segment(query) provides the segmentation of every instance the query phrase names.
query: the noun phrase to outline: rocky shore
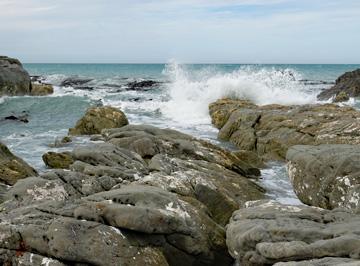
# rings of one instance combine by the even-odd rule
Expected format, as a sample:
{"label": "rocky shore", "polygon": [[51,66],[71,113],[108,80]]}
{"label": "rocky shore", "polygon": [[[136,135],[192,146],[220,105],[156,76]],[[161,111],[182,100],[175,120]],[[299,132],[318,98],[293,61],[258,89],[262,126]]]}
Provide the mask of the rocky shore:
{"label": "rocky shore", "polygon": [[[108,106],[90,107],[69,132],[56,146],[68,145],[74,137],[83,136],[91,140],[89,144],[75,147],[65,152],[47,152],[42,156],[48,171],[39,173],[25,162],[13,154],[4,144],[0,145],[0,264],[5,265],[45,265],[49,266],[72,265],[235,265],[318,266],[329,265],[360,265],[360,148],[360,112],[350,107],[333,104],[293,106],[268,105],[260,107],[246,100],[221,99],[209,106],[212,122],[219,130],[219,139],[232,142],[239,150],[231,152],[211,143],[171,129],[164,129],[148,125],[131,125],[122,110]],[[304,205],[297,206],[285,205],[269,199],[264,188],[259,185],[260,170],[270,160],[279,160],[287,164],[288,173],[295,192]],[[0,95],[34,95],[34,86],[16,59],[0,57]],[[90,81],[69,79],[65,84],[82,86]],[[42,84],[37,94],[46,95],[45,91],[52,91]],[[353,76],[349,74],[336,82],[335,86]],[[23,77],[12,78],[18,71]]]}

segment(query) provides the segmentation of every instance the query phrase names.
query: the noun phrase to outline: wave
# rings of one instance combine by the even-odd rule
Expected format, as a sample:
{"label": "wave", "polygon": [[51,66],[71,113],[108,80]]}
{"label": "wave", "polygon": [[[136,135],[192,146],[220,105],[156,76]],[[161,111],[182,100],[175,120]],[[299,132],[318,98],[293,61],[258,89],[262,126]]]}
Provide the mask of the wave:
{"label": "wave", "polygon": [[162,106],[162,112],[168,117],[183,123],[208,123],[210,119],[208,113],[208,105],[213,102],[221,98],[247,99],[259,105],[274,104],[290,105],[295,104],[304,104],[316,102],[316,96],[319,91],[311,90],[307,86],[301,82],[302,78],[301,74],[291,69],[283,69],[279,70],[272,67],[248,66],[242,66],[231,72],[225,72],[220,69],[208,68],[201,68],[195,69],[173,62],[166,66],[164,73],[171,82],[167,86],[169,96],[170,100]]}

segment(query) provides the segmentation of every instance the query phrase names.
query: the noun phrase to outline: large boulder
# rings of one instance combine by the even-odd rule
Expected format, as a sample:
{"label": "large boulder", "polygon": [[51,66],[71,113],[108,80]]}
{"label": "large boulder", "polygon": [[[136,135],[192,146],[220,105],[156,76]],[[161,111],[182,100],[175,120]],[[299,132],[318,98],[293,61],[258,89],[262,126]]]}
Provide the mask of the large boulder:
{"label": "large boulder", "polygon": [[74,128],[69,128],[69,135],[86,135],[99,134],[104,129],[114,128],[118,128],[127,125],[128,121],[124,113],[118,109],[113,107],[107,106],[102,107],[92,107],[87,110],[85,114],[76,124]]}
{"label": "large boulder", "polygon": [[343,210],[335,210],[331,211],[313,207],[284,205],[270,201],[249,203],[247,208],[236,211],[233,215],[227,228],[227,243],[231,256],[241,265],[275,265],[279,266],[322,265],[360,265],[360,234],[358,229],[360,225],[360,217]]}
{"label": "large boulder", "polygon": [[11,58],[4,56],[0,56],[0,96],[7,95],[11,96],[18,95],[23,95],[30,94],[31,90],[31,84],[30,77],[26,70],[22,66],[19,60]]}
{"label": "large boulder", "polygon": [[220,129],[218,137],[223,140],[227,140],[233,143],[242,150],[247,150],[256,152],[261,156],[266,159],[284,160],[289,147],[296,145],[313,145],[330,143],[333,144],[360,144],[360,112],[350,107],[340,107],[334,104],[293,106],[270,105],[258,106],[248,101],[241,100],[221,99],[210,105],[210,114],[214,125]]}
{"label": "large boulder", "polygon": [[347,72],[338,78],[335,85],[329,89],[323,91],[318,95],[318,99],[321,100],[327,100],[333,97],[337,97],[341,94],[350,96],[351,97],[356,97],[360,96],[360,69],[355,70],[350,72]]}
{"label": "large boulder", "polygon": [[360,214],[360,145],[337,145],[301,146],[292,146],[287,152],[288,172],[295,192],[301,201],[306,204],[323,208],[330,209],[341,207],[347,208]]}
{"label": "large boulder", "polygon": [[0,181],[8,185],[12,185],[16,183],[20,179],[26,178],[26,177],[38,175],[36,171],[24,161],[13,154],[11,152],[5,145],[0,142]]}

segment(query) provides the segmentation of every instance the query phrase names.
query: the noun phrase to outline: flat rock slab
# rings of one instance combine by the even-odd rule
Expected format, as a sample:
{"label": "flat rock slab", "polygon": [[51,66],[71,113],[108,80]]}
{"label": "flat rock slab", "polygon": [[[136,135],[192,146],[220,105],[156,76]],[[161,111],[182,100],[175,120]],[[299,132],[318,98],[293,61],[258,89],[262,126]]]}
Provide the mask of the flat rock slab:
{"label": "flat rock slab", "polygon": [[[233,215],[227,229],[227,244],[231,255],[241,265],[297,265],[360,265],[360,216],[350,213],[345,210],[335,210],[331,211],[313,207],[284,205],[271,201],[268,202],[254,202],[249,204],[248,208],[238,210]],[[320,264],[328,261],[329,264]]]}
{"label": "flat rock slab", "polygon": [[317,146],[305,145],[292,146],[288,151],[286,158],[288,162],[287,165],[289,176],[295,192],[301,201],[309,205],[330,209],[341,207],[347,208],[360,215],[360,145],[319,145]]}
{"label": "flat rock slab", "polygon": [[227,140],[233,143],[242,150],[254,151],[266,159],[284,160],[289,147],[296,145],[341,144],[360,144],[360,112],[350,107],[340,107],[334,104],[292,106],[270,105],[258,106],[247,101],[241,100],[222,99],[217,101],[209,106],[212,122],[216,127],[220,129],[218,137],[223,140]]}

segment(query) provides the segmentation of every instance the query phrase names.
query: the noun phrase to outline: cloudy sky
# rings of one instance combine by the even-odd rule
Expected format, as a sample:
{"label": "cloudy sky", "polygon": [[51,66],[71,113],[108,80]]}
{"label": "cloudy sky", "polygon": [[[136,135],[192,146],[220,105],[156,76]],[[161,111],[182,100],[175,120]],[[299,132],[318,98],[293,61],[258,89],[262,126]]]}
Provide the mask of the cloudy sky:
{"label": "cloudy sky", "polygon": [[167,0],[4,0],[0,0],[0,53],[18,58],[25,62],[107,62],[111,63],[122,62],[137,63],[166,62],[172,58],[180,62],[249,63],[360,63],[360,0]]}

